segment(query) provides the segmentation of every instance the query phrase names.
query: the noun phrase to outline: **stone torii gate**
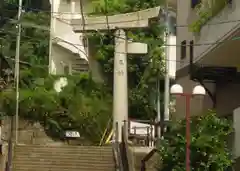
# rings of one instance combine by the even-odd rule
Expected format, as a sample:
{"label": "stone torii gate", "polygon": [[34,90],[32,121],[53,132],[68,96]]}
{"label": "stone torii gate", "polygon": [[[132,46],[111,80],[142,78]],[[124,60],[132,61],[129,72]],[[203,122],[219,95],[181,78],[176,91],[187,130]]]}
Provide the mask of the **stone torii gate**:
{"label": "stone torii gate", "polygon": [[[121,142],[122,128],[124,121],[128,121],[128,96],[127,73],[127,54],[147,54],[147,44],[143,43],[128,41],[124,29],[137,28],[144,28],[149,26],[149,20],[155,18],[159,17],[161,8],[159,7],[152,8],[136,12],[115,15],[109,16],[86,17],[83,19],[72,19],[71,23],[74,32],[78,33],[90,31],[97,31],[115,30],[115,42],[114,65],[114,82],[113,105],[113,129],[118,131],[119,136],[118,141]],[[118,128],[116,128],[116,123],[118,123]]]}

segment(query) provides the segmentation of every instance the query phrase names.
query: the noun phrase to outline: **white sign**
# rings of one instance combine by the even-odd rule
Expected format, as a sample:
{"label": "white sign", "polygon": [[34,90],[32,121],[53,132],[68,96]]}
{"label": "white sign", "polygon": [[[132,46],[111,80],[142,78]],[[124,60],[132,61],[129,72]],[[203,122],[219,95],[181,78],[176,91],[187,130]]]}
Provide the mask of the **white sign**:
{"label": "white sign", "polygon": [[77,131],[66,131],[65,134],[66,137],[71,138],[79,138],[80,137],[80,133]]}

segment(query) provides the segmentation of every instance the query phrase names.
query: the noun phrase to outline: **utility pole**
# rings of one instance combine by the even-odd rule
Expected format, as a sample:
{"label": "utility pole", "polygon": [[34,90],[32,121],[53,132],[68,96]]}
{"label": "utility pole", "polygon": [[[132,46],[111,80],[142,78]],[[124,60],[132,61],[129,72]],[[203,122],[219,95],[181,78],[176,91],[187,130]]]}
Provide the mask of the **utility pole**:
{"label": "utility pole", "polygon": [[169,68],[169,48],[168,44],[169,40],[169,24],[168,7],[168,1],[166,1],[165,10],[165,21],[166,25],[165,38],[165,77],[164,94],[164,124],[167,121],[169,121],[169,109],[170,95],[169,91],[170,87],[170,83]]}
{"label": "utility pole", "polygon": [[22,11],[22,0],[19,0],[18,15],[18,20],[17,27],[18,31],[16,44],[16,48],[15,63],[15,78],[16,94],[16,103],[15,120],[15,127],[16,135],[15,139],[16,145],[18,142],[18,133],[19,111],[19,71],[20,73],[19,67],[20,49],[21,33],[21,20],[20,22]]}
{"label": "utility pole", "polygon": [[[114,65],[114,82],[113,105],[113,130],[116,130],[119,134],[118,138],[118,142],[122,143],[122,129],[124,122],[128,122],[128,103],[127,68],[127,54],[147,54],[147,44],[138,42],[133,42],[127,39],[126,33],[124,29],[139,28],[145,28],[149,26],[149,19],[156,18],[159,16],[160,11],[160,7],[156,7],[149,9],[131,13],[115,15],[111,16],[85,17],[84,21],[80,19],[75,19],[71,21],[73,28],[74,32],[79,33],[90,31],[105,31],[110,29],[115,31],[115,42]],[[118,125],[118,127],[115,126]]]}

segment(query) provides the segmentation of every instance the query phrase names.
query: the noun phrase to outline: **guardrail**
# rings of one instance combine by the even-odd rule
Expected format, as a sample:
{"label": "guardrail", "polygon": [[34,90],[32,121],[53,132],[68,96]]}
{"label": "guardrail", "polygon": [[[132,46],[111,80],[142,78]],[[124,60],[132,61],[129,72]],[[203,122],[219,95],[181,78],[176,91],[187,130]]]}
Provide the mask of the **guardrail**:
{"label": "guardrail", "polygon": [[157,149],[155,148],[152,150],[142,159],[141,164],[141,171],[146,171],[146,162],[150,160],[153,155],[157,152]]}
{"label": "guardrail", "polygon": [[11,120],[10,135],[8,141],[8,154],[7,152],[8,157],[7,158],[5,170],[7,171],[11,171],[12,167],[12,163],[13,151],[13,139],[14,123],[14,116],[11,116]]}
{"label": "guardrail", "polygon": [[[114,140],[112,143],[113,147],[113,151],[115,163],[116,170],[123,171],[124,171],[122,159],[121,153],[120,144],[118,140],[119,140],[119,130],[117,129],[115,129],[114,132],[115,133]],[[118,128],[118,123],[114,124],[116,125],[116,128]]]}

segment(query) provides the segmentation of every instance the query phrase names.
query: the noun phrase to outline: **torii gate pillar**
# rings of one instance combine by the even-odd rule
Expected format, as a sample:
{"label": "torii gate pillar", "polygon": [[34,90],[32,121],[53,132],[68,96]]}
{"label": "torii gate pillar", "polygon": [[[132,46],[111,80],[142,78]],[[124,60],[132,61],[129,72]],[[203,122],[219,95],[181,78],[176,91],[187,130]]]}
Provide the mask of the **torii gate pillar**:
{"label": "torii gate pillar", "polygon": [[[147,44],[143,43],[133,42],[127,40],[126,34],[124,30],[120,29],[119,29],[115,31],[115,42],[114,63],[114,83],[113,104],[113,126],[114,130],[118,129],[118,141],[121,142],[122,140],[122,130],[124,123],[124,122],[128,122],[128,86],[127,79],[128,81],[127,70],[127,54],[146,54],[147,52]],[[116,128],[116,125],[118,125],[118,128]],[[125,132],[126,135],[129,132]]]}
{"label": "torii gate pillar", "polygon": [[[122,142],[122,129],[125,121],[128,122],[128,101],[127,64],[127,54],[147,54],[147,44],[143,43],[135,42],[128,41],[125,33],[124,28],[128,29],[133,28],[141,28],[148,27],[149,19],[158,17],[160,13],[160,7],[156,7],[149,9],[131,13],[108,16],[106,20],[106,16],[94,17],[86,17],[84,21],[85,25],[83,27],[83,20],[79,19],[72,20],[72,25],[75,32],[91,31],[100,30],[109,30],[107,29],[115,30],[115,41],[114,64],[114,82],[113,105],[113,127],[116,132],[118,132],[117,139],[113,139],[119,141],[117,142]],[[118,125],[118,127],[115,126]]]}

